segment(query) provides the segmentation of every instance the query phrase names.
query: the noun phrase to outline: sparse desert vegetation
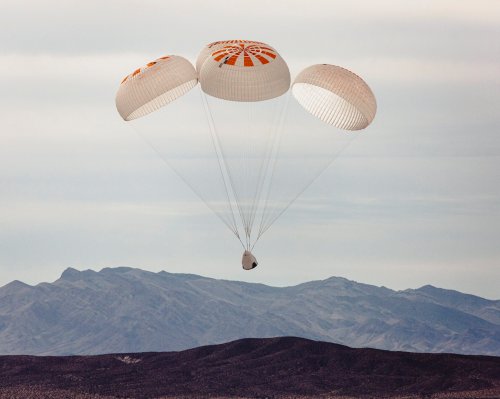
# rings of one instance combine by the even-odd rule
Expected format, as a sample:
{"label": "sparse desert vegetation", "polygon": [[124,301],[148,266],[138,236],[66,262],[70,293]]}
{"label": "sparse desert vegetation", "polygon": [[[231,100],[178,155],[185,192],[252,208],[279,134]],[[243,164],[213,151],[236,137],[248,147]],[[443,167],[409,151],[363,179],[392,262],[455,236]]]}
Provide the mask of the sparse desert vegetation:
{"label": "sparse desert vegetation", "polygon": [[[84,393],[80,393],[68,390],[53,389],[34,386],[22,387],[4,389],[0,389],[0,399],[133,399],[122,396],[114,396]],[[163,396],[150,399],[253,399],[257,398],[261,399],[265,398],[270,399],[309,399],[313,398],[320,399],[364,399],[377,398],[378,396],[369,395],[353,396],[337,395],[333,394],[317,395],[302,395],[298,396],[294,395],[276,395],[252,397],[248,396],[225,396],[197,395],[195,394],[190,396]],[[489,389],[487,390],[458,392],[427,395],[398,395],[394,396],[386,395],[380,396],[380,398],[395,399],[498,399],[500,394],[500,390],[496,389]]]}
{"label": "sparse desert vegetation", "polygon": [[0,356],[0,399],[57,399],[61,398],[92,399],[185,399],[189,398],[232,399],[254,398],[293,399],[317,398],[322,399],[381,398],[418,399],[500,398],[500,357],[394,352],[370,349],[356,349],[334,344],[290,337],[263,339],[244,339],[223,344],[201,347],[179,352],[159,352],[86,356],[39,357],[35,356]]}

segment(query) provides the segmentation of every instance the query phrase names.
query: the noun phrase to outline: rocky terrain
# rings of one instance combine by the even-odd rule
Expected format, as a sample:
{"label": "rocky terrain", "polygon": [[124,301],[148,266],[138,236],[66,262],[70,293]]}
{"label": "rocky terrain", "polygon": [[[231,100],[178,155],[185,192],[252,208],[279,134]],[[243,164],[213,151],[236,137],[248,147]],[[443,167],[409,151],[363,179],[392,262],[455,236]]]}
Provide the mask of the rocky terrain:
{"label": "rocky terrain", "polygon": [[359,283],[336,277],[283,288],[232,281],[218,280],[189,274],[154,273],[132,268],[107,268],[100,271],[79,271],[69,268],[57,281],[30,286],[16,280],[0,288],[0,354],[66,355],[179,350],[251,337],[295,336],[353,346],[416,352],[450,352],[468,354],[500,355],[500,302],[430,286],[414,290],[397,291]]}
{"label": "rocky terrain", "polygon": [[370,349],[355,349],[335,344],[290,337],[262,339],[245,339],[218,345],[201,347],[179,352],[112,354],[93,356],[46,357],[22,356],[0,356],[0,398],[82,398],[185,398],[189,397],[264,398],[369,398],[380,397],[403,398],[500,398],[500,357],[394,352]]}

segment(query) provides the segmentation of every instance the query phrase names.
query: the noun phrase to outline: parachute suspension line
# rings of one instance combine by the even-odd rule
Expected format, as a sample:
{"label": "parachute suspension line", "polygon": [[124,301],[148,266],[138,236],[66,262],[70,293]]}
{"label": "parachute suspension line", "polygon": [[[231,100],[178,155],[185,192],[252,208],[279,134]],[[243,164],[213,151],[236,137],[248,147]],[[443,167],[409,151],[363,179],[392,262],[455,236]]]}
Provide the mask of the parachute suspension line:
{"label": "parachute suspension line", "polygon": [[[275,104],[275,108],[279,108],[280,112],[278,113],[276,109],[272,114],[275,115],[273,122],[266,135],[267,139],[264,146],[264,156],[261,161],[258,174],[256,187],[253,198],[252,205],[250,212],[250,225],[253,227],[261,199],[262,191],[268,175],[268,170],[270,159],[271,159],[274,142],[274,138],[278,128],[279,119],[283,110],[283,104],[280,102]],[[252,250],[255,244],[255,242],[252,246]]]}
{"label": "parachute suspension line", "polygon": [[217,158],[218,164],[219,169],[223,183],[232,221],[233,225],[231,229],[242,245],[245,250],[246,248],[243,243],[239,234],[237,225],[232,204],[230,198],[229,190],[224,173],[224,168],[226,167],[222,158],[219,152],[222,153],[221,147],[218,148],[218,143],[214,121],[211,113],[204,93],[199,89],[200,96],[202,97],[202,101],[204,106],[205,114],[209,127],[212,144]]}
{"label": "parachute suspension line", "polygon": [[[261,220],[258,233],[255,241],[252,246],[252,250],[264,232],[263,231],[264,220],[266,215],[266,211],[268,208],[269,197],[271,192],[271,185],[274,178],[276,161],[278,156],[284,129],[285,121],[288,113],[288,109],[291,96],[290,91],[286,96],[285,102],[277,116],[276,122],[274,123],[271,144],[267,158],[267,163],[261,190],[264,189],[263,196],[265,197],[261,215]],[[265,190],[264,188],[266,179],[267,177],[267,187]]]}
{"label": "parachute suspension line", "polygon": [[250,102],[248,109],[248,116],[247,131],[248,143],[247,148],[245,151],[247,155],[246,164],[246,175],[248,184],[245,184],[245,197],[248,202],[246,206],[246,219],[247,223],[246,230],[248,238],[248,243],[250,248],[251,242],[252,224],[251,215],[253,204],[251,193],[251,187],[255,177],[251,171],[255,171],[255,164],[258,159],[258,153],[256,150],[257,146],[258,134],[256,134],[255,129],[259,129],[254,120],[255,110],[255,102]]}
{"label": "parachute suspension line", "polygon": [[221,172],[222,175],[225,169],[229,182],[229,188],[227,185],[225,179],[223,179],[226,190],[228,201],[236,228],[235,234],[242,244],[244,249],[248,249],[249,244],[244,245],[239,234],[231,202],[229,191],[231,191],[235,199],[236,206],[239,214],[242,221],[244,221],[244,217],[241,209],[240,200],[236,192],[234,182],[230,170],[227,166],[227,162],[222,145],[220,144],[220,140],[217,131],[212,113],[208,102],[206,98],[206,94],[200,89],[201,96],[202,96],[204,105],[213,143]]}
{"label": "parachute suspension line", "polygon": [[246,122],[245,124],[243,154],[241,167],[243,172],[243,197],[246,202],[242,205],[243,211],[245,217],[244,222],[244,229],[246,238],[247,246],[249,246],[251,241],[251,226],[249,216],[249,210],[250,206],[249,199],[249,188],[251,184],[251,168],[252,156],[254,152],[252,146],[254,141],[252,135],[251,127],[253,122],[252,117],[252,111],[253,101],[246,108]]}
{"label": "parachute suspension line", "polygon": [[153,145],[149,139],[145,136],[133,125],[131,125],[133,129],[140,138],[149,146],[168,167],[183,181],[202,202],[229,228],[236,236],[241,242],[237,229],[230,224],[211,206],[209,202],[205,200],[203,196],[195,189],[193,185],[188,182],[179,172],[157,148]]}
{"label": "parachute suspension line", "polygon": [[261,180],[259,182],[258,200],[255,211],[253,215],[253,220],[256,217],[259,204],[260,204],[260,224],[257,236],[251,248],[252,251],[261,236],[262,221],[265,215],[271,190],[271,185],[274,174],[274,168],[281,141],[281,135],[288,110],[288,106],[290,98],[290,92],[284,97],[284,101],[277,104],[278,109],[273,113],[275,116],[268,137],[268,141],[266,145],[266,150],[265,165],[263,165],[263,171]]}
{"label": "parachute suspension line", "polygon": [[357,133],[354,138],[346,143],[342,148],[337,151],[329,161],[316,175],[313,180],[306,184],[304,188],[287,204],[285,208],[280,211],[275,217],[270,217],[267,221],[265,226],[259,236],[259,238],[263,235],[282,214],[301,196],[303,192],[307,190],[331,165],[338,157],[359,135]]}
{"label": "parachute suspension line", "polygon": [[[249,117],[248,130],[250,157],[249,162],[247,165],[249,173],[254,172],[251,176],[253,185],[248,185],[249,190],[253,186],[253,191],[248,190],[246,198],[249,200],[247,218],[248,222],[249,244],[251,244],[251,236],[254,224],[255,216],[258,208],[262,183],[265,177],[265,167],[268,156],[269,132],[259,130],[262,128],[259,122],[254,119],[260,114],[256,112],[256,107],[255,102],[251,102],[249,109]],[[267,138],[263,143],[262,141],[262,137],[264,133]],[[257,127],[252,129],[252,126]]]}
{"label": "parachute suspension line", "polygon": [[253,226],[252,214],[255,206],[256,197],[259,181],[259,175],[254,172],[260,170],[263,162],[262,153],[259,149],[261,132],[260,120],[255,120],[258,114],[256,111],[256,102],[253,101],[246,105],[246,111],[247,119],[245,136],[244,161],[244,197],[246,202],[244,207],[245,213],[245,230],[247,237],[249,248],[251,244],[251,238]]}

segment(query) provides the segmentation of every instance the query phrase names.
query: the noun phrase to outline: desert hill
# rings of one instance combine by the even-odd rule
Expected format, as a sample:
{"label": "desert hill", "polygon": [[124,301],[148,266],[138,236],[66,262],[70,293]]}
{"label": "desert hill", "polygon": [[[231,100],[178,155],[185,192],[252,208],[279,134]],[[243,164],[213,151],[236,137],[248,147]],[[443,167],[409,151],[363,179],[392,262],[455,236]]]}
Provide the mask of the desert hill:
{"label": "desert hill", "polygon": [[46,357],[22,356],[0,356],[0,398],[52,397],[56,399],[77,397],[89,398],[230,397],[273,398],[298,397],[404,397],[409,398],[426,397],[431,398],[500,397],[500,357],[394,352],[371,349],[355,349],[340,345],[291,337],[263,339],[244,339],[218,345],[206,346],[179,352],[112,354],[93,356]]}

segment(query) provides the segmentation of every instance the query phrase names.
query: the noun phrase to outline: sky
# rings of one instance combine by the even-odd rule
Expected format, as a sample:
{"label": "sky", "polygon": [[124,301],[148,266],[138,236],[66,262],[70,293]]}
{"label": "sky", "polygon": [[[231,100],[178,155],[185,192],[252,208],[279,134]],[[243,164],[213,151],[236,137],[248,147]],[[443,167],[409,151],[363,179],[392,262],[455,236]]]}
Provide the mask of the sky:
{"label": "sky", "polygon": [[[500,300],[500,13],[498,0],[453,0],[239,1],[20,1],[0,0],[0,286],[16,279],[31,284],[56,280],[67,267],[99,270],[104,267],[127,266],[156,271],[191,273],[222,279],[230,279],[283,286],[335,276],[399,290],[428,284]],[[375,120],[268,230],[254,250],[260,265],[250,272],[241,270],[241,245],[229,231],[116,112],[115,95],[122,78],[140,66],[165,54],[179,54],[194,62],[204,44],[235,37],[270,43],[287,62],[293,79],[303,68],[316,63],[329,63],[347,68],[362,76],[376,95],[378,108]]]}

